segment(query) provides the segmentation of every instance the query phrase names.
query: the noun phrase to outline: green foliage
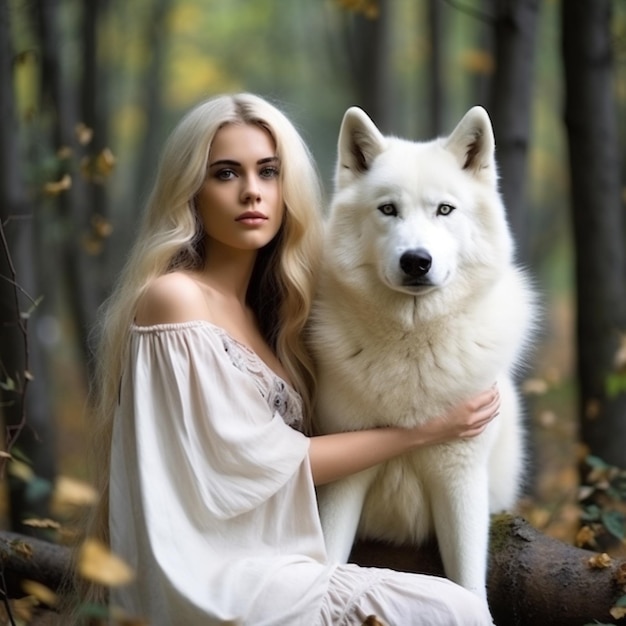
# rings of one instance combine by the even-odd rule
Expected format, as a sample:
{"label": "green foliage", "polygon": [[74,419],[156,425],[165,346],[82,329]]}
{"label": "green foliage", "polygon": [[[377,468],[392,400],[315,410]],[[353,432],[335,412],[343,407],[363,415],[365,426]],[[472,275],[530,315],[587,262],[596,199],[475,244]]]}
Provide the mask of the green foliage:
{"label": "green foliage", "polygon": [[23,483],[24,487],[24,496],[27,504],[34,504],[51,495],[54,487],[53,483],[49,480],[39,476],[33,471],[33,464],[27,457],[18,447],[14,447],[11,452],[11,458],[8,468],[8,472],[11,480]]}
{"label": "green foliage", "polygon": [[626,541],[626,470],[610,465],[597,456],[590,455],[585,458],[585,465],[588,470],[581,491],[581,520],[592,532],[588,535],[593,538],[592,543],[603,536],[609,536],[621,542]]}
{"label": "green foliage", "polygon": [[626,393],[626,372],[621,372],[611,373],[606,377],[605,386],[606,392],[609,397],[614,398],[622,393]]}
{"label": "green foliage", "polygon": [[88,620],[84,623],[89,623],[89,620],[108,620],[110,617],[110,613],[109,608],[105,605],[94,603],[84,603],[79,610],[80,619]]}
{"label": "green foliage", "polygon": [[0,389],[1,389],[5,391],[14,391],[16,390],[16,386],[15,381],[13,378],[7,376],[5,380],[4,381],[0,381]]}

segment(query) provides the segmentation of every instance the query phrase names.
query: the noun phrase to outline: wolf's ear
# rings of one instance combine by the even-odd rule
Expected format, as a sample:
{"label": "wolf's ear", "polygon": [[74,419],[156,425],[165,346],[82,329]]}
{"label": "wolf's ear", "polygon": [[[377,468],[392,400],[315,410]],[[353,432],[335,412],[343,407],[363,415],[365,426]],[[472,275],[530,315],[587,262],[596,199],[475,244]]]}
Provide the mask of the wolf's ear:
{"label": "wolf's ear", "polygon": [[384,138],[373,122],[361,108],[351,107],[345,113],[341,125],[338,142],[338,159],[336,173],[336,184],[343,184],[363,174],[369,169],[374,158],[384,150]]}
{"label": "wolf's ear", "polygon": [[454,154],[458,160],[462,168],[480,177],[486,177],[491,181],[495,181],[496,177],[495,154],[495,141],[491,121],[485,109],[479,106],[475,106],[468,111],[444,143],[445,148]]}

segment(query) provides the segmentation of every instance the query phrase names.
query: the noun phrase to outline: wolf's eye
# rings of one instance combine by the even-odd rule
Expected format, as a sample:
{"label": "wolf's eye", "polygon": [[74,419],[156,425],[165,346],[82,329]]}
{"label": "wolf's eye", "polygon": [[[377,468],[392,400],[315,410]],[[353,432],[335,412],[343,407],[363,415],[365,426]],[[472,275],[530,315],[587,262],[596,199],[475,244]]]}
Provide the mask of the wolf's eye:
{"label": "wolf's eye", "polygon": [[446,203],[443,203],[438,206],[437,211],[437,215],[439,215],[446,216],[451,214],[455,209],[455,207],[451,205]]}
{"label": "wolf's eye", "polygon": [[390,216],[397,216],[398,212],[395,205],[392,203],[387,203],[379,206],[378,209],[383,215]]}

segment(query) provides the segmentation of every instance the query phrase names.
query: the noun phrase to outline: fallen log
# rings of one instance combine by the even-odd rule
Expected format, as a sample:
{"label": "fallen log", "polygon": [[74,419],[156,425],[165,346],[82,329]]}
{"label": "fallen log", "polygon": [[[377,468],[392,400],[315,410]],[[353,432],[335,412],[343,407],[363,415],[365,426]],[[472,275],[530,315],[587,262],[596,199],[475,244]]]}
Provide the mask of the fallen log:
{"label": "fallen log", "polygon": [[[577,548],[543,534],[518,517],[504,515],[494,518],[491,529],[488,588],[489,603],[497,626],[582,626],[595,623],[608,624],[625,623],[611,616],[610,611],[620,597],[626,593],[626,559],[607,559],[594,552]],[[22,580],[33,580],[55,591],[59,590],[70,566],[70,552],[67,547],[13,533],[0,532],[0,561],[7,595],[11,598],[23,597]],[[404,571],[443,575],[443,569],[436,545],[432,544],[416,549],[410,546],[397,547],[375,542],[358,542],[353,549],[351,561],[366,566],[389,567]]]}
{"label": "fallen log", "polygon": [[3,590],[9,598],[19,598],[26,595],[23,589],[23,581],[28,580],[42,584],[55,592],[61,589],[62,585],[68,574],[71,560],[70,548],[55,543],[21,534],[4,531],[0,531],[0,565],[4,586]]}
{"label": "fallen log", "polygon": [[[497,626],[583,626],[587,624],[616,624],[626,622],[612,617],[610,611],[620,597],[626,594],[626,559],[610,559],[592,551],[580,549],[539,532],[521,518],[502,514],[492,520],[490,543],[488,586],[488,601]],[[364,566],[388,567],[402,571],[443,575],[443,568],[436,544],[430,544],[417,550],[408,545],[399,547],[375,542],[360,542],[354,545],[350,560]]]}

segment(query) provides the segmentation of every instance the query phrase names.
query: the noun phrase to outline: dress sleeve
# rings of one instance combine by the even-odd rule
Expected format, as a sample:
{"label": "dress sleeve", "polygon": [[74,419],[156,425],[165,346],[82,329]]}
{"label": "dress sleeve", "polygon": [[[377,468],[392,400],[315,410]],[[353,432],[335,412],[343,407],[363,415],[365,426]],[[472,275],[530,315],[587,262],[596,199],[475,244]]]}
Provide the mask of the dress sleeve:
{"label": "dress sleeve", "polygon": [[120,408],[128,406],[130,410],[120,412],[117,419],[134,421],[134,434],[143,479],[165,482],[152,488],[173,492],[188,516],[202,525],[207,513],[219,519],[228,519],[254,509],[273,495],[292,477],[308,454],[309,439],[286,425],[278,413],[273,413],[257,389],[251,376],[237,369],[231,362],[218,335],[208,325],[198,326],[136,328],[131,336],[129,374],[123,378]]}

